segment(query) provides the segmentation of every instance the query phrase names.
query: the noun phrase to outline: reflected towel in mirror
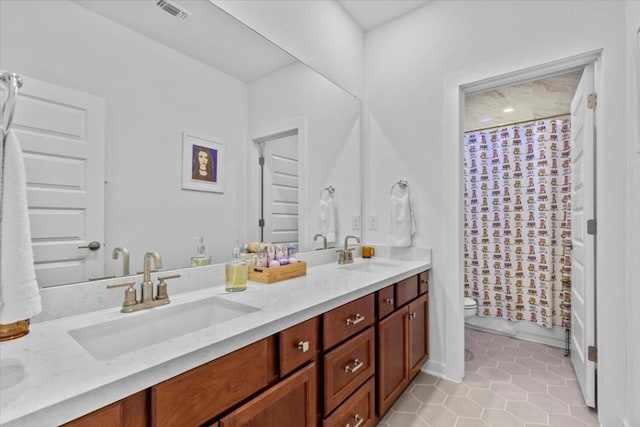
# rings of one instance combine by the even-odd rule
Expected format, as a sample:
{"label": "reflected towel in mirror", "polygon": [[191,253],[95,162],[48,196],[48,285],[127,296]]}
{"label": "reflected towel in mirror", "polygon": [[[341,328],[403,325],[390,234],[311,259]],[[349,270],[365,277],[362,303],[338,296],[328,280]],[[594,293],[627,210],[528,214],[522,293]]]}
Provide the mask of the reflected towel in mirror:
{"label": "reflected towel in mirror", "polygon": [[336,242],[337,238],[337,205],[333,194],[324,191],[325,196],[321,196],[320,202],[319,223],[320,232],[326,236],[327,242]]}

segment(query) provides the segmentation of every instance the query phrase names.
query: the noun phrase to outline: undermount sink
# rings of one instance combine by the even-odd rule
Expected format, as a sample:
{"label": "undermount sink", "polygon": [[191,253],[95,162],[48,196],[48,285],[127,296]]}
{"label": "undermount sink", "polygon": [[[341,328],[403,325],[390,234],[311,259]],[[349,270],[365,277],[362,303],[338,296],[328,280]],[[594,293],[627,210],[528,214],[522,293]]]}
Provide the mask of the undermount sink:
{"label": "undermount sink", "polygon": [[376,273],[387,271],[391,268],[398,267],[399,264],[385,262],[375,261],[364,261],[356,263],[345,265],[337,268],[341,269],[354,271]]}
{"label": "undermount sink", "polygon": [[115,357],[175,338],[208,327],[230,321],[259,310],[258,308],[216,297],[210,297],[205,299],[173,306],[136,313],[132,315],[124,314],[122,318],[82,328],[68,331],[69,335],[95,358],[100,361],[109,360]]}

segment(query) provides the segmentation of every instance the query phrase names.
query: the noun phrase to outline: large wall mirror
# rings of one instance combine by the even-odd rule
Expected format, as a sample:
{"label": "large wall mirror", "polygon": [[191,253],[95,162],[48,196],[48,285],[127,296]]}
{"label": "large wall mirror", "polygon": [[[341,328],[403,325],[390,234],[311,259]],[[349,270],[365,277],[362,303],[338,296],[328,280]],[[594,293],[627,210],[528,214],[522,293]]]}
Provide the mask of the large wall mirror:
{"label": "large wall mirror", "polygon": [[[125,247],[130,255],[130,275],[141,271],[144,252],[155,249],[162,256],[163,270],[188,267],[201,236],[214,263],[226,262],[235,241],[297,242],[300,251],[322,248],[322,240],[313,238],[328,226],[337,244],[348,234],[361,234],[353,219],[361,216],[361,104],[359,100],[206,0],[178,0],[168,3],[156,0],[37,0],[0,2],[0,69],[25,76],[17,103],[13,129],[22,144],[27,175],[29,208],[39,286],[51,286],[125,274],[121,252],[113,259],[114,248]],[[327,190],[333,188],[331,215],[327,223]],[[101,244],[97,250],[88,247],[93,240]],[[262,217],[266,227],[258,226]]]}

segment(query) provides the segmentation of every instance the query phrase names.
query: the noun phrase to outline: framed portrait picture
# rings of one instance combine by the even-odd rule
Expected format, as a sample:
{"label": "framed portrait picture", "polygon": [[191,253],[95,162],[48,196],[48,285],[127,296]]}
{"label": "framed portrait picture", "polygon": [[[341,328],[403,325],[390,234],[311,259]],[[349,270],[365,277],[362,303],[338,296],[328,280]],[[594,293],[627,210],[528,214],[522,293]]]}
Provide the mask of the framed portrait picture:
{"label": "framed portrait picture", "polygon": [[223,193],[224,185],[224,145],[188,132],[183,132],[182,167],[182,189],[208,192]]}

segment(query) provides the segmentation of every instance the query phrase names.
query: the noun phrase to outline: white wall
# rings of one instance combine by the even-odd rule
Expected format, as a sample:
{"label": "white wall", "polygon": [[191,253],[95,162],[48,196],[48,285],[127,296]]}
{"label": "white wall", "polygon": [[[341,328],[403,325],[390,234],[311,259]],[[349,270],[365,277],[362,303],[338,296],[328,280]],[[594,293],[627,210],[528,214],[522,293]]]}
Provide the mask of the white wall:
{"label": "white wall", "polygon": [[[335,196],[338,207],[338,243],[343,242],[345,235],[360,234],[360,226],[354,231],[351,226],[351,216],[361,214],[361,102],[302,63],[295,63],[249,85],[249,138],[253,139],[290,129],[290,123],[298,121],[303,123],[305,133],[298,138],[304,143],[299,149],[301,177],[300,206],[301,217],[299,241],[299,249],[310,250],[323,242],[313,243],[313,236],[319,232],[319,200],[322,189],[330,185],[336,189]],[[249,147],[248,178],[257,182],[257,172],[256,151]],[[255,220],[257,213],[250,217],[247,229],[257,231]],[[260,200],[258,195],[250,196],[249,200]],[[260,237],[254,233],[249,239]],[[305,173],[312,170],[313,174]]]}
{"label": "white wall", "polygon": [[[432,343],[430,368],[458,381],[463,376],[462,291],[462,165],[460,125],[460,86],[477,81],[602,48],[602,95],[599,100],[600,111],[598,161],[598,274],[599,417],[604,426],[620,426],[629,409],[623,396],[627,375],[626,311],[623,303],[626,287],[625,269],[620,267],[626,256],[626,107],[624,32],[625,3],[602,1],[513,1],[458,1],[454,2],[434,2],[389,24],[367,33],[365,43],[366,161],[366,213],[385,215],[388,211],[388,187],[400,178],[408,179],[415,195],[418,232],[413,244],[433,248],[433,268],[431,328]],[[382,221],[379,232],[366,232],[369,242],[385,242],[389,224]]]}
{"label": "white wall", "polygon": [[637,303],[640,299],[640,288],[637,276],[637,263],[640,258],[640,53],[640,39],[638,35],[640,28],[640,1],[626,0],[626,18],[628,89],[629,96],[627,117],[629,146],[628,150],[629,184],[627,195],[629,201],[628,210],[628,234],[629,238],[626,263],[627,269],[627,281],[626,302],[629,315],[628,342],[630,343],[628,351],[628,360],[629,384],[627,390],[627,402],[632,411],[629,424],[633,426],[640,425],[640,364],[640,311]]}
{"label": "white wall", "polygon": [[252,28],[328,78],[360,98],[363,92],[363,54],[364,36],[362,31],[347,13],[335,1],[317,0],[294,1],[284,0],[263,1],[259,0],[210,0],[240,21]]}
{"label": "white wall", "polygon": [[[195,237],[203,236],[214,261],[223,262],[229,259],[234,238],[242,231],[235,212],[243,209],[237,196],[238,179],[242,177],[243,146],[247,125],[247,88],[244,83],[69,2],[2,2],[2,68],[101,97],[106,98],[106,173],[105,228],[107,273],[120,272],[121,261],[109,262],[113,246],[124,245],[131,251],[131,272],[142,271],[142,257],[147,250],[157,249],[163,258],[165,268],[169,269],[187,265],[195,250]],[[226,178],[224,195],[181,190],[182,130],[226,144]]]}

